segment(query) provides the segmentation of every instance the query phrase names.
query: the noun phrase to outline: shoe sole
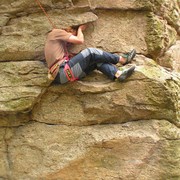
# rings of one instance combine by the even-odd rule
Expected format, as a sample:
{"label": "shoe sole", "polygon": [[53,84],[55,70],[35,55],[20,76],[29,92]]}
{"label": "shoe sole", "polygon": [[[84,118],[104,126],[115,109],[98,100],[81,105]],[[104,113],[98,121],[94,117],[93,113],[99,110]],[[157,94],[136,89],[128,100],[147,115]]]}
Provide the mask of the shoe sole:
{"label": "shoe sole", "polygon": [[130,53],[129,57],[128,58],[129,62],[134,58],[136,54],[136,50],[134,48]]}
{"label": "shoe sole", "polygon": [[130,76],[131,76],[135,69],[135,66],[132,66],[132,67],[126,70],[124,70],[126,71],[122,73],[119,78],[118,78],[120,82],[122,82]]}
{"label": "shoe sole", "polygon": [[127,62],[122,65],[125,65],[131,62],[136,55],[136,50],[134,49],[128,54],[130,54],[127,58]]}

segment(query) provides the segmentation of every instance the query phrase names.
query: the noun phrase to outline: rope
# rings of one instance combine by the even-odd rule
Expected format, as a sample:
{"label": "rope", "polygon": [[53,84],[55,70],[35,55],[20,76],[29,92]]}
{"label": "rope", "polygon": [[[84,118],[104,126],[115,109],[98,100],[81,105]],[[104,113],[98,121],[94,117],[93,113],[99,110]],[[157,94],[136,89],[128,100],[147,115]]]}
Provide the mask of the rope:
{"label": "rope", "polygon": [[52,22],[49,16],[45,10],[42,6],[39,0],[35,0],[36,2],[44,13],[47,18],[54,29],[55,28],[56,28],[55,24]]}

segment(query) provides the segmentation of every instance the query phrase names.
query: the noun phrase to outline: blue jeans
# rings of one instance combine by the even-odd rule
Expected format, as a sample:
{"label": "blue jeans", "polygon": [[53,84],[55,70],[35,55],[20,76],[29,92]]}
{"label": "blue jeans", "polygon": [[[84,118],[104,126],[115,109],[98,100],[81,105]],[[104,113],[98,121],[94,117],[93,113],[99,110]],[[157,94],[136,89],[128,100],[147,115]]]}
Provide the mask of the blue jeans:
{"label": "blue jeans", "polygon": [[[93,48],[86,48],[78,54],[72,58],[70,60],[68,63],[73,73],[76,78],[81,79],[87,75],[91,72],[96,69],[100,71],[113,81],[115,79],[115,75],[118,70],[116,66],[114,65],[117,64],[119,61],[119,56],[117,55],[106,52],[99,49]],[[59,83],[63,84],[67,82],[68,81],[66,77],[64,72],[63,67],[60,67],[59,73],[56,78],[55,81],[60,81]]]}

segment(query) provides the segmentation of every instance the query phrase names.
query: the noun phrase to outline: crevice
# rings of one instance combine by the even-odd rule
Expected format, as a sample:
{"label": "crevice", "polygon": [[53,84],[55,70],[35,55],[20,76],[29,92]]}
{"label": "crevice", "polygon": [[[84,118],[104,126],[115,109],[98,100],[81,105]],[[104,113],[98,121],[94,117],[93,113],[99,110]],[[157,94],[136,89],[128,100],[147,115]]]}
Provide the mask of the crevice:
{"label": "crevice", "polygon": [[11,180],[12,170],[12,163],[9,149],[9,145],[7,137],[7,133],[9,132],[7,132],[9,128],[7,127],[6,126],[4,137],[3,137],[5,145],[6,152],[7,166],[7,174],[8,180]]}
{"label": "crevice", "polygon": [[[8,25],[10,22],[12,18],[13,17],[9,17],[9,18],[4,26],[8,26]],[[8,16],[7,17],[8,19]]]}
{"label": "crevice", "polygon": [[[43,85],[45,86],[32,85],[21,85],[17,86],[1,86],[0,89],[8,88],[12,88],[25,87],[37,87],[44,88],[48,88],[48,86]],[[33,95],[32,97],[34,97]],[[30,95],[30,97],[31,97],[31,96]]]}
{"label": "crevice", "polygon": [[179,128],[179,126],[173,122],[169,121],[171,120],[165,119],[138,119],[130,121],[123,122],[119,123],[118,121],[118,123],[116,122],[112,123],[114,122],[110,123],[109,122],[107,123],[102,123],[104,122],[99,123],[87,124],[77,125],[79,124],[71,124],[61,123],[57,124],[44,122],[33,119],[32,119],[28,122],[33,123],[38,123],[54,126],[61,126],[76,127],[85,127],[100,126],[116,125],[120,125],[124,126],[122,125],[126,126],[127,123],[134,123],[140,121],[155,121],[153,120],[159,121],[163,121],[163,120],[168,122],[172,124],[177,128]]}
{"label": "crevice", "polygon": [[109,7],[111,8],[107,7],[96,7],[94,8],[90,7],[92,12],[94,13],[94,11],[99,11],[97,10],[103,11],[104,9],[104,11],[108,10],[111,11],[126,12],[132,12],[147,13],[145,12],[149,13],[147,12],[152,12],[150,9],[146,8],[140,8],[142,7],[138,8],[134,9],[136,8],[126,8],[128,9],[117,7]]}
{"label": "crevice", "polygon": [[30,59],[16,60],[0,60],[0,63],[4,63],[13,62],[20,62],[24,61],[28,62],[26,61],[33,62],[40,62],[44,64],[45,64],[47,63],[43,61],[45,61],[45,59],[41,60],[35,60],[31,58]]}
{"label": "crevice", "polygon": [[[0,126],[0,130],[2,128],[10,129],[23,127],[27,125],[28,125],[29,121],[30,122],[32,121],[30,120],[27,122],[26,123],[14,126],[8,125],[4,126]],[[6,136],[6,135],[5,134],[5,136]]]}
{"label": "crevice", "polygon": [[170,138],[166,137],[165,140],[172,141],[180,141],[180,138]]}

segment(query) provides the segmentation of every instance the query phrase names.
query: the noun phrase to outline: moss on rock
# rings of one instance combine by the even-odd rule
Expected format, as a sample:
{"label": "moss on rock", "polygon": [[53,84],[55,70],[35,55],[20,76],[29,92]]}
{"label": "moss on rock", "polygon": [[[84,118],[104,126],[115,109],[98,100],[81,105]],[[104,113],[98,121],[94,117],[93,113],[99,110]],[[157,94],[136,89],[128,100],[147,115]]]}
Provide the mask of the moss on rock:
{"label": "moss on rock", "polygon": [[142,8],[145,9],[152,11],[156,8],[158,8],[159,10],[159,8],[162,4],[164,1],[165,0],[154,0],[156,1],[152,0],[136,0],[136,4],[140,7],[144,7]]}
{"label": "moss on rock", "polygon": [[161,19],[153,13],[149,13],[147,17],[148,17],[147,24],[147,28],[146,41],[148,49],[148,53],[155,59],[163,54],[165,50],[171,46],[176,40],[176,32],[174,29],[167,25],[166,21],[165,21]]}

